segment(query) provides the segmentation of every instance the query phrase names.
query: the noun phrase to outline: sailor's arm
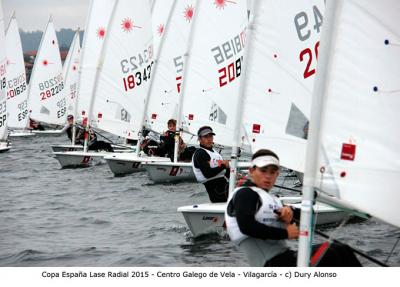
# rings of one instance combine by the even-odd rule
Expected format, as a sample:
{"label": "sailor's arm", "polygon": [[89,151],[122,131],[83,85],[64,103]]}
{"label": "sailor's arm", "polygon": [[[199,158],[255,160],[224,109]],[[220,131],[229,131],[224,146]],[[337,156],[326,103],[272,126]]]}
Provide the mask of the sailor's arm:
{"label": "sailor's arm", "polygon": [[222,171],[225,170],[225,166],[223,165],[218,166],[213,168],[210,167],[210,163],[211,158],[207,152],[201,149],[196,151],[193,157],[194,167],[199,168],[204,176],[204,177],[209,178],[213,177],[217,175]]}

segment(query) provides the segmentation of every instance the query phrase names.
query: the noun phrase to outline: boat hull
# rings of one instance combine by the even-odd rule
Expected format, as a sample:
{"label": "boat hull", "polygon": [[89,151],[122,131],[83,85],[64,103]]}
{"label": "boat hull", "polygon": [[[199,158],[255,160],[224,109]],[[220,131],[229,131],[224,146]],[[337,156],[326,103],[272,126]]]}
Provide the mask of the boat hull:
{"label": "boat hull", "polygon": [[139,156],[135,153],[114,153],[114,154],[107,156],[104,158],[111,170],[115,176],[121,176],[135,173],[140,172],[145,170],[143,163],[153,161],[170,161],[169,158]]}
{"label": "boat hull", "polygon": [[[51,145],[53,152],[57,152],[76,151],[83,151],[83,148],[85,148],[81,145],[61,144],[57,144],[59,145]],[[124,148],[123,146],[117,145],[112,145],[113,148],[115,152],[134,152],[135,150],[134,146],[133,148],[128,146]]]}
{"label": "boat hull", "polygon": [[150,179],[155,183],[173,182],[184,181],[192,182],[196,180],[190,161],[189,163],[175,163],[169,162],[165,163],[161,162],[159,163],[149,163],[143,164],[148,174]]}
{"label": "boat hull", "polygon": [[33,133],[40,136],[59,136],[63,134],[62,130],[33,130],[32,133]]}
{"label": "boat hull", "polygon": [[[177,211],[182,213],[188,226],[195,238],[206,234],[215,233],[221,234],[226,233],[226,230],[224,216],[226,205],[226,203],[211,203],[207,204],[202,204],[179,207]],[[317,225],[335,224],[341,221],[347,214],[343,211],[338,210],[325,204],[317,203],[314,207],[316,214]],[[302,203],[294,203],[294,198],[290,197],[286,202],[283,196],[281,199],[284,204],[289,205],[295,208],[300,208]]]}
{"label": "boat hull", "polygon": [[12,146],[8,143],[6,143],[0,142],[0,153],[2,153],[6,152],[10,150]]}
{"label": "boat hull", "polygon": [[51,145],[53,152],[58,152],[75,151],[83,151],[83,146],[79,145]]}
{"label": "boat hull", "polygon": [[86,153],[78,151],[72,151],[70,152],[53,152],[54,156],[59,162],[62,168],[72,168],[87,167],[104,163],[103,157],[111,153],[95,152],[90,152]]}
{"label": "boat hull", "polygon": [[30,131],[11,131],[10,130],[9,137],[16,138],[25,137],[29,137],[36,136],[36,134]]}

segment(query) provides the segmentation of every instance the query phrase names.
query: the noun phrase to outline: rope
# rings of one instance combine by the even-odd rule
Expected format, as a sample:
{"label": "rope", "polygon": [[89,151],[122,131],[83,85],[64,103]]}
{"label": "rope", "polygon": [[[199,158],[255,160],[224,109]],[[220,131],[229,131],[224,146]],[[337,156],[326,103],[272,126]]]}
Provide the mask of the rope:
{"label": "rope", "polygon": [[93,132],[97,135],[98,135],[103,138],[107,140],[110,144],[112,144],[117,147],[125,148],[128,147],[120,144],[118,144],[116,143],[110,139],[103,135],[99,132],[97,131],[93,128],[92,127]]}
{"label": "rope", "polygon": [[[366,254],[359,250],[349,246],[349,245],[346,244],[346,245],[350,250],[359,255],[371,261],[380,266],[384,267],[388,267],[388,265]],[[329,238],[329,236],[322,232],[317,230],[315,230],[315,233],[325,238]],[[335,239],[333,239],[333,242],[344,245],[343,243]]]}
{"label": "rope", "polygon": [[[334,239],[332,239],[332,235],[328,235],[316,229],[314,229],[314,233],[322,237],[327,239],[332,242],[343,245],[345,245],[353,252],[359,255],[376,264],[383,267],[388,267],[388,265],[368,255],[363,252],[348,245],[341,242],[341,241]],[[299,223],[298,219],[294,221],[297,223]],[[342,223],[340,226],[342,226],[343,222]]]}
{"label": "rope", "polygon": [[273,186],[278,188],[287,190],[296,192],[302,194],[301,190],[291,188],[280,185],[275,185]]}
{"label": "rope", "polygon": [[400,240],[400,237],[398,237],[398,239],[394,245],[388,256],[385,261],[385,263],[388,263],[389,258],[390,258],[394,251],[396,247]]}

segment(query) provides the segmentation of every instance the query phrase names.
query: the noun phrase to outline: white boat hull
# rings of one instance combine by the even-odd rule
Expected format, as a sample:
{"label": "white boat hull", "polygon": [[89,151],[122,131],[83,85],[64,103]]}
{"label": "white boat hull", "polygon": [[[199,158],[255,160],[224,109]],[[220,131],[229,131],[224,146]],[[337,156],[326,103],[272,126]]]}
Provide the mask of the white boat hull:
{"label": "white boat hull", "polygon": [[[179,207],[177,211],[182,213],[188,226],[192,233],[194,238],[203,235],[213,233],[225,234],[226,230],[224,216],[226,205],[226,203],[209,203],[203,204]],[[322,203],[318,203],[314,206],[317,216],[317,225],[333,224],[341,221],[346,215],[346,213]],[[293,203],[299,201],[299,197],[288,197],[286,201],[284,197],[280,197],[283,203],[297,208],[301,208],[301,203]]]}
{"label": "white boat hull", "polygon": [[[61,144],[57,144],[59,145],[51,145],[53,152],[57,152],[76,151],[83,151],[83,146],[81,145]],[[112,145],[113,148],[115,152],[133,152],[135,151],[135,147],[126,146],[126,148],[122,147],[124,146],[116,145]]]}
{"label": "white boat hull", "polygon": [[6,142],[0,142],[0,153],[6,152],[10,150],[12,146],[10,146],[12,145]]}
{"label": "white boat hull", "polygon": [[42,136],[59,136],[63,134],[62,130],[33,130],[32,132],[37,135]]}
{"label": "white boat hull", "polygon": [[225,219],[224,216],[226,205],[226,203],[214,203],[212,204],[203,204],[188,206],[180,207],[176,210],[182,213],[189,228],[194,238],[199,236],[213,233],[217,233],[222,235],[226,233]]}
{"label": "white boat hull", "polygon": [[81,145],[51,145],[53,152],[58,152],[75,151],[83,151],[83,146]]}
{"label": "white boat hull", "polygon": [[19,131],[15,130],[17,131],[10,131],[9,136],[10,137],[16,138],[19,137],[29,137],[36,136],[36,134],[28,130],[29,131],[25,131],[23,130]]}
{"label": "white boat hull", "polygon": [[103,152],[88,152],[86,153],[82,151],[72,151],[70,152],[53,152],[56,158],[59,162],[62,168],[88,167],[94,165],[100,164],[104,162],[103,157],[111,153]]}
{"label": "white boat hull", "polygon": [[111,170],[115,176],[121,176],[138,172],[145,171],[145,169],[142,164],[148,162],[161,161],[170,161],[170,158],[158,157],[139,156],[135,153],[115,153],[110,155],[109,155],[104,158]]}
{"label": "white boat hull", "polygon": [[180,162],[176,163],[168,162],[159,162],[155,163],[154,162],[143,164],[151,180],[156,183],[172,182],[183,181],[196,181],[196,179],[190,162]]}

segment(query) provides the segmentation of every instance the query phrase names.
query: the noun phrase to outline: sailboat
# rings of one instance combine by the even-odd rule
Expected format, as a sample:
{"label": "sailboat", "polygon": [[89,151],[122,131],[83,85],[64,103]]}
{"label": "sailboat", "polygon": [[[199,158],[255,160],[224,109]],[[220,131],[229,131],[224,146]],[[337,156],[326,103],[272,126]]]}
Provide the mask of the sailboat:
{"label": "sailboat", "polygon": [[[116,1],[104,0],[92,0],[89,6],[83,42],[83,48],[81,53],[80,64],[79,77],[77,85],[77,97],[75,105],[74,120],[74,126],[79,122],[82,123],[85,117],[87,117],[91,99],[94,95],[93,93],[95,80],[99,65],[100,56],[107,32],[112,11]],[[55,147],[53,154],[59,161],[62,167],[87,166],[99,162],[104,155],[92,152],[84,155],[80,154],[75,155],[66,153],[69,149]],[[70,151],[77,151],[78,149],[75,147]],[[83,150],[83,146],[78,150]]]}
{"label": "sailboat", "polygon": [[[28,105],[29,111],[29,118],[37,122],[45,123],[51,125],[65,125],[66,109],[65,90],[59,46],[52,17],[50,16],[44,33],[41,40],[33,68],[28,90],[29,97]],[[61,130],[35,130],[34,133],[44,135],[60,135]]]}
{"label": "sailboat", "polygon": [[[230,146],[233,132],[234,114],[238,102],[236,97],[239,91],[240,74],[244,41],[243,37],[247,22],[247,13],[245,1],[227,2],[197,1],[195,6],[185,16],[191,18],[192,26],[185,56],[176,62],[181,65],[183,74],[179,75],[180,92],[180,96],[177,108],[178,127],[182,134],[188,133],[197,141],[197,130],[204,125],[211,125],[217,134],[215,139],[218,144],[225,146]],[[184,180],[195,180],[191,162],[178,162],[177,157],[178,152],[176,144],[174,163],[151,163],[144,165],[151,179],[156,182]],[[206,32],[207,37],[203,37]]]}
{"label": "sailboat", "polygon": [[[75,33],[74,37],[71,44],[63,67],[63,71],[65,87],[65,94],[66,104],[67,110],[66,115],[73,115],[75,120],[77,117],[77,99],[78,93],[79,75],[81,52],[79,30],[79,28]],[[51,145],[53,151],[67,151],[82,150],[83,146],[79,145],[75,145],[75,141],[74,136],[70,145]],[[73,131],[73,135],[75,135],[75,131]]]}
{"label": "sailboat", "polygon": [[[237,107],[239,103],[240,83],[243,67],[245,47],[247,43],[246,38],[246,32],[248,23],[247,6],[246,1],[237,1],[234,3],[225,3],[226,7],[215,5],[210,2],[205,3],[201,2],[197,10],[194,20],[199,22],[197,31],[212,31],[212,41],[199,37],[194,50],[193,55],[198,56],[198,60],[194,59],[193,69],[201,70],[207,68],[210,76],[201,81],[196,74],[203,75],[202,73],[188,74],[188,79],[184,80],[184,86],[188,80],[188,92],[185,91],[184,106],[185,124],[191,127],[192,132],[196,134],[197,130],[204,125],[211,125],[216,134],[215,140],[222,145],[231,146],[234,135],[234,129]],[[177,211],[182,213],[194,237],[211,232],[217,232],[224,229],[224,211],[225,203],[213,203],[209,204],[196,204],[188,206],[179,207]],[[202,54],[201,49],[208,52]],[[203,60],[205,56],[208,61]],[[190,82],[193,86],[189,86]]]}
{"label": "sailboat", "polygon": [[[176,1],[168,25],[165,29],[165,34],[157,64],[157,72],[153,80],[152,87],[147,114],[146,126],[155,131],[161,133],[165,130],[166,124],[169,119],[177,119],[179,116],[179,107],[183,102],[182,84],[185,77],[185,67],[187,59],[185,55],[195,32],[193,31],[194,23],[193,14],[196,9],[195,1]],[[166,161],[148,162],[143,164],[151,180],[156,183],[180,181],[195,181],[195,179],[190,163],[186,162],[178,162],[178,157],[175,157],[172,164],[170,160]],[[194,144],[196,139],[189,133],[181,133],[182,138],[187,145]]]}
{"label": "sailboat", "polygon": [[400,90],[399,86],[400,68],[399,61],[400,31],[399,20],[400,2],[395,0],[367,1],[327,1],[326,10],[313,97],[304,181],[300,228],[298,266],[310,266],[310,247],[313,239],[312,212],[310,207],[313,201],[314,190],[318,191],[317,200],[323,200],[339,207],[368,214],[396,227],[400,227],[398,180],[400,173],[400,133],[399,124]]}
{"label": "sailboat", "polygon": [[[5,45],[0,45],[0,152],[8,151],[11,148],[7,140],[8,136],[7,125],[6,90],[7,74],[7,61],[6,54]],[[0,43],[5,43],[4,26],[4,22],[2,6],[1,0],[0,1]]]}
{"label": "sailboat", "polygon": [[[151,69],[151,80],[149,84],[148,93],[143,108],[144,112],[139,120],[140,126],[144,127],[148,130],[161,134],[165,127],[167,120],[173,117],[174,108],[177,98],[175,91],[176,83],[174,57],[180,57],[180,51],[185,48],[189,31],[190,23],[183,23],[181,19],[183,7],[187,7],[193,0],[182,1],[170,0],[168,1],[158,1],[154,2],[152,10],[152,29],[154,48],[153,47],[154,64]],[[170,162],[170,159],[166,157],[150,156],[144,155],[140,153],[140,149],[138,144],[136,153],[125,154],[121,153],[115,153],[104,158],[107,162],[112,172],[118,176],[144,171],[143,165],[148,162]]]}
{"label": "sailboat", "polygon": [[[233,129],[236,133],[230,138],[233,143],[231,165],[230,192],[235,188],[236,180],[236,169],[244,163],[237,163],[237,149],[245,144],[247,139],[253,153],[261,148],[267,148],[276,152],[281,158],[281,164],[287,168],[303,171],[302,163],[304,163],[306,142],[302,134],[293,132],[292,124],[302,127],[307,121],[311,106],[312,75],[305,74],[309,66],[300,55],[310,46],[314,47],[319,45],[319,33],[307,35],[307,28],[300,24],[305,22],[304,17],[316,17],[322,26],[323,1],[314,1],[306,0],[288,4],[283,2],[269,1],[253,1],[250,19],[251,23],[247,31],[246,40],[245,64],[242,68],[242,79],[240,95],[243,105],[239,106],[236,115],[236,122]],[[178,211],[182,213],[194,236],[200,235],[208,232],[222,230],[224,226],[225,203],[208,203],[179,207]],[[317,224],[324,224],[334,222],[344,217],[345,213],[324,204],[318,204],[315,208],[318,212]],[[301,197],[281,197],[284,203],[299,208]],[[295,112],[298,117],[293,119]]]}
{"label": "sailboat", "polygon": [[25,67],[23,53],[17,20],[14,12],[10,20],[6,33],[6,39],[5,39],[7,58],[7,97],[8,123],[8,127],[10,131],[9,137],[19,137],[34,136],[35,134],[28,130],[28,117],[29,113],[28,102],[28,85],[26,81]]}
{"label": "sailboat", "polygon": [[[99,59],[98,68],[93,85],[93,96],[89,103],[88,110],[84,112],[87,117],[84,121],[99,129],[127,139],[136,139],[139,132],[139,123],[144,111],[144,98],[147,94],[148,84],[150,82],[153,56],[150,10],[149,5],[140,4],[134,1],[120,1],[115,2],[104,44]],[[87,144],[82,152],[54,153],[62,166],[71,165],[85,165],[85,158],[102,158],[108,153],[98,152],[87,152]]]}

